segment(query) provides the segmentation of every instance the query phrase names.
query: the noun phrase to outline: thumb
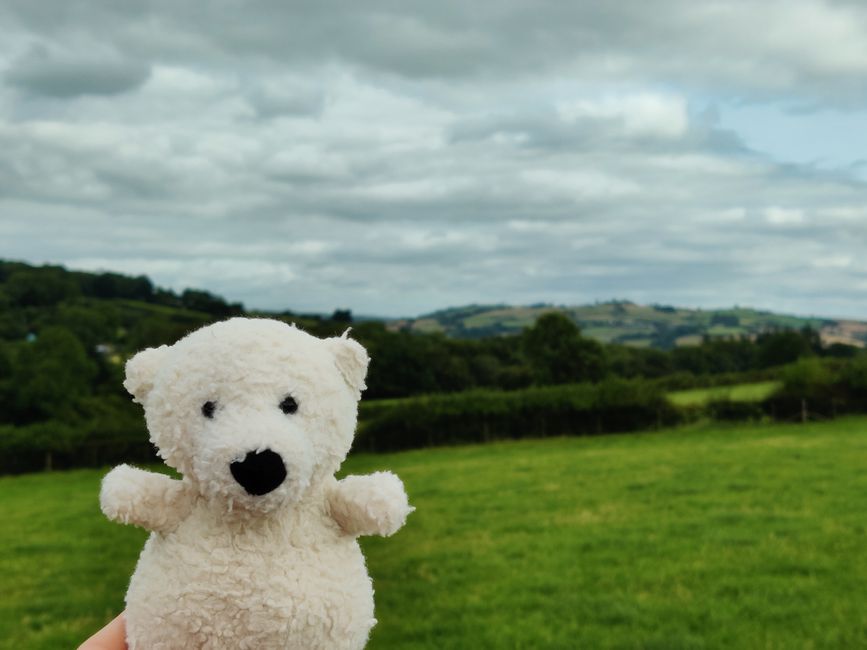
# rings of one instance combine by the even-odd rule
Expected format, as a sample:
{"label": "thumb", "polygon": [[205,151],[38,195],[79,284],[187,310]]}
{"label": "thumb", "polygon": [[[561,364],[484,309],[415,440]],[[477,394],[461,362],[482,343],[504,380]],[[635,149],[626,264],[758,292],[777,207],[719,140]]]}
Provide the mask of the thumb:
{"label": "thumb", "polygon": [[80,646],[78,650],[127,650],[125,627],[125,621],[122,613],[91,637]]}

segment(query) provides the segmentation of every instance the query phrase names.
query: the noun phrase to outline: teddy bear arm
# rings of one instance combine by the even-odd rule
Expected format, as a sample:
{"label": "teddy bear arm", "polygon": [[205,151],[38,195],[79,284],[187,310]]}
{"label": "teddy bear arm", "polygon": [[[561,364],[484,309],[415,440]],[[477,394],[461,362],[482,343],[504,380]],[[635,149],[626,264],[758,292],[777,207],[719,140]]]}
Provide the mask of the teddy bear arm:
{"label": "teddy bear arm", "polygon": [[131,524],[156,532],[168,532],[176,527],[192,508],[193,496],[190,486],[186,482],[172,479],[167,476],[124,465],[120,465],[111,470],[103,480],[100,495],[100,505],[103,512],[109,519],[126,524]]}
{"label": "teddy bear arm", "polygon": [[370,475],[347,477],[336,483],[329,495],[329,511],[332,517],[346,534],[354,536],[367,535],[390,536],[403,526],[407,517],[414,509],[409,504],[403,484],[397,476],[390,472],[378,472]]}

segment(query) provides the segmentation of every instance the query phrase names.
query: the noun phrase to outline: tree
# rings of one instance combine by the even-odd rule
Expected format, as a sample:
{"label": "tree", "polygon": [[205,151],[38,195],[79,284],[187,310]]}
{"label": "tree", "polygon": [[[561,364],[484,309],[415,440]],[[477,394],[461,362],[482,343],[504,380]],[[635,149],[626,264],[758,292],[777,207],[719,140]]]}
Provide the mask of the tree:
{"label": "tree", "polygon": [[608,344],[606,348],[606,360],[609,372],[612,374],[624,377],[642,377],[655,378],[673,373],[672,360],[672,353],[651,348],[641,348],[618,344]]}
{"label": "tree", "polygon": [[781,376],[786,394],[801,398],[825,398],[830,394],[832,385],[834,381],[834,375],[827,365],[817,358],[802,358],[795,363],[785,368]]}
{"label": "tree", "polygon": [[335,309],[331,317],[331,320],[336,322],[349,324],[353,322],[352,314],[351,310],[347,309]]}
{"label": "tree", "polygon": [[98,303],[86,305],[75,302],[71,304],[63,304],[58,307],[53,321],[58,324],[69,329],[84,346],[88,354],[93,354],[97,344],[107,342],[111,340],[117,327],[117,319],[110,306],[103,303]]}
{"label": "tree", "polygon": [[598,342],[581,337],[580,330],[569,318],[558,312],[550,312],[539,317],[533,326],[524,330],[521,340],[522,349],[532,368],[536,383],[543,385],[587,381],[598,381],[603,376],[605,366],[603,348]]}
{"label": "tree", "polygon": [[154,291],[153,283],[145,276],[132,277],[116,273],[107,272],[94,276],[88,275],[86,292],[98,298],[126,298],[147,301],[152,299]]}
{"label": "tree", "polygon": [[11,346],[0,340],[0,418],[5,419],[5,416],[13,410],[14,406],[13,398],[14,394],[13,390],[15,383],[14,370],[12,360]]}
{"label": "tree", "polygon": [[824,349],[823,354],[825,356],[837,358],[853,358],[857,356],[859,352],[859,348],[853,345],[838,342],[834,342]]}
{"label": "tree", "polygon": [[813,330],[806,329],[802,331],[786,330],[770,332],[760,335],[757,340],[758,352],[758,366],[764,368],[788,364],[793,362],[802,357],[814,355],[818,344],[818,337]]}
{"label": "tree", "polygon": [[89,359],[83,345],[67,328],[54,326],[42,329],[33,343],[21,344],[13,364],[15,380],[14,393],[14,409],[20,422],[29,422],[53,419],[63,419],[78,399],[90,393],[96,370],[95,364]]}
{"label": "tree", "polygon": [[200,290],[186,289],[181,296],[181,302],[184,307],[191,310],[204,312],[219,317],[235,316],[243,313],[243,306],[239,303],[228,304],[222,297],[213,294],[207,291]]}
{"label": "tree", "polygon": [[842,375],[843,380],[848,390],[851,399],[863,410],[867,405],[867,354],[861,353],[848,362],[844,368]]}
{"label": "tree", "polygon": [[18,271],[10,275],[4,286],[5,292],[14,307],[37,307],[52,306],[66,299],[78,295],[79,291],[77,286],[62,269],[49,268],[35,269]]}
{"label": "tree", "polygon": [[415,394],[438,392],[439,388],[430,349],[425,338],[404,332],[390,334],[386,333],[382,340],[382,345],[369,346],[371,360],[367,382],[368,388],[365,395],[369,398],[400,397]]}

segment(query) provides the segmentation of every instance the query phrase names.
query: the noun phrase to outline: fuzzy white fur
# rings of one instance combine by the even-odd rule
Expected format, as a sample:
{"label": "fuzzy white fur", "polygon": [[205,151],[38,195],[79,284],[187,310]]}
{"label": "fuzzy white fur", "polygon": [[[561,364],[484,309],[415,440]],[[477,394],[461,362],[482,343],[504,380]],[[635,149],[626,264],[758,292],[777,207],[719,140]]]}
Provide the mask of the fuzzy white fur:
{"label": "fuzzy white fur", "polygon": [[[319,339],[276,320],[236,318],[199,329],[175,344],[142,351],[128,362],[125,386],[144,408],[151,439],[166,463],[184,475],[181,481],[121,464],[104,478],[100,498],[102,510],[111,520],[138,525],[152,531],[133,574],[126,599],[127,640],[130,650],[217,649],[362,649],[374,624],[372,587],[356,537],[360,535],[390,535],[400,529],[411,510],[401,481],[389,471],[337,480],[333,477],[350,448],[369,358],[361,345],[347,337]],[[280,455],[287,473],[281,486],[259,497],[248,493],[231,474],[230,465],[266,448]],[[297,412],[285,414],[278,406],[288,394],[298,402]],[[204,417],[202,404],[214,402],[213,418]]]}

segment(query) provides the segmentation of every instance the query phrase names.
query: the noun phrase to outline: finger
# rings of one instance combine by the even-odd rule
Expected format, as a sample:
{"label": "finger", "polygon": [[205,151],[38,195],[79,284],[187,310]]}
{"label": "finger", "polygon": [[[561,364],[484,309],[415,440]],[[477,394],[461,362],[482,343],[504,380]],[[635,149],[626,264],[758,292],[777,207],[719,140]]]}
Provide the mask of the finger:
{"label": "finger", "polygon": [[125,623],[123,613],[122,613],[91,637],[80,646],[78,650],[127,650],[125,635]]}

